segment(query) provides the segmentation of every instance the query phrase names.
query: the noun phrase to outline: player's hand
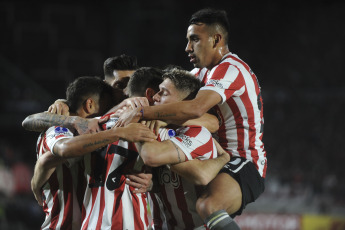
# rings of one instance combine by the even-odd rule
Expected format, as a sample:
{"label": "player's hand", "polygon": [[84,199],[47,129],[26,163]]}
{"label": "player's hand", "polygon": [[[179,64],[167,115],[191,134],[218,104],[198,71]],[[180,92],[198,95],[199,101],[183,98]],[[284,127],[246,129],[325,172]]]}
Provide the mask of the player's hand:
{"label": "player's hand", "polygon": [[55,114],[69,116],[69,108],[67,104],[65,103],[66,101],[62,99],[58,99],[48,108],[48,112]]}
{"label": "player's hand", "polygon": [[34,183],[32,179],[31,184],[31,188],[35,198],[40,206],[43,206],[43,196],[41,188],[37,187],[35,183]]}
{"label": "player's hand", "polygon": [[123,111],[118,120],[115,126],[118,127],[122,127],[127,125],[131,123],[136,123],[141,119],[142,113],[140,112],[141,108],[142,107],[134,109],[133,110],[129,108]]}
{"label": "player's hand", "polygon": [[159,131],[160,128],[162,127],[166,127],[168,124],[166,122],[158,120],[154,120],[150,121],[141,121],[141,123],[145,125],[153,132],[157,135],[158,135]]}
{"label": "player's hand", "polygon": [[131,98],[128,98],[124,100],[125,104],[127,107],[131,107],[133,109],[145,106],[149,106],[149,103],[147,98],[145,97],[135,97]]}
{"label": "player's hand", "polygon": [[230,156],[220,145],[215,139],[212,140],[214,141],[217,151],[218,157],[220,157],[224,158],[225,163],[226,162],[230,161]]}
{"label": "player's hand", "polygon": [[86,119],[82,118],[78,119],[74,122],[74,127],[76,130],[80,135],[85,134],[96,133],[102,131],[102,129],[101,125],[105,123],[105,122],[109,120],[109,116],[107,116],[101,119],[94,118],[92,119]]}
{"label": "player's hand", "polygon": [[117,118],[121,116],[122,113],[125,113],[123,112],[129,108],[130,107],[125,106],[121,108],[116,110],[117,111],[113,113],[110,117],[117,117]]}
{"label": "player's hand", "polygon": [[152,174],[150,173],[133,173],[135,174],[130,174],[126,175],[126,184],[127,184],[132,187],[133,187],[136,189],[132,192],[135,193],[141,193],[151,191],[153,185],[152,178]]}
{"label": "player's hand", "polygon": [[113,127],[113,130],[117,132],[119,137],[129,142],[134,142],[151,141],[155,140],[157,138],[155,134],[147,127],[146,126],[139,123],[132,123],[124,127]]}

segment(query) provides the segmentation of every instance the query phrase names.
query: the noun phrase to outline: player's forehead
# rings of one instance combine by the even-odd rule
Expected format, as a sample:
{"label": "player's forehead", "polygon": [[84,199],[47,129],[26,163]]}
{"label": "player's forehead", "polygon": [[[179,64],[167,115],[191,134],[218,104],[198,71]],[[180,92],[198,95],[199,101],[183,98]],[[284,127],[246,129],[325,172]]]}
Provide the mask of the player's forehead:
{"label": "player's forehead", "polygon": [[176,90],[176,88],[173,82],[168,78],[164,79],[162,83],[160,85],[161,90],[165,90],[171,92],[175,92]]}
{"label": "player's forehead", "polygon": [[199,24],[191,24],[187,29],[187,38],[188,38],[192,36],[200,36],[206,34],[208,34],[208,28],[206,24],[202,23],[197,23]]}
{"label": "player's forehead", "polygon": [[113,74],[116,79],[120,79],[128,76],[129,77],[136,71],[134,70],[115,70],[114,69]]}

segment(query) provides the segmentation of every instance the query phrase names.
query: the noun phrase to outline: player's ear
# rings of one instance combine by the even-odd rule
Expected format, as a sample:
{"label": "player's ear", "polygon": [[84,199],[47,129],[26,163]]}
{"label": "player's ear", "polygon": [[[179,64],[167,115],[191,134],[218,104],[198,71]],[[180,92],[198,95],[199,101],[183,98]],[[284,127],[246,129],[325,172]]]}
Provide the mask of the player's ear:
{"label": "player's ear", "polygon": [[150,105],[152,105],[154,102],[153,97],[156,93],[155,90],[154,90],[151,88],[147,88],[145,94],[145,95],[148,100]]}
{"label": "player's ear", "polygon": [[94,100],[91,98],[87,98],[89,99],[85,100],[84,105],[84,109],[87,114],[92,114],[94,112],[95,108]]}
{"label": "player's ear", "polygon": [[220,42],[222,38],[222,35],[220,34],[216,34],[213,36],[214,40],[214,47],[216,47]]}

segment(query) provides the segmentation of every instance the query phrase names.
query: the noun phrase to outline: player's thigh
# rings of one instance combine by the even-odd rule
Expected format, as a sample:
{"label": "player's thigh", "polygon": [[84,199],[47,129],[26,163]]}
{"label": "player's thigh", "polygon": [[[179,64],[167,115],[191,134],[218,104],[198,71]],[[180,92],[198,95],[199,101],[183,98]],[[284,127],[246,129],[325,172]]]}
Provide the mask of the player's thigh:
{"label": "player's thigh", "polygon": [[227,173],[220,173],[207,186],[205,191],[198,201],[199,209],[205,209],[203,215],[207,215],[219,210],[226,210],[230,214],[234,213],[241,207],[242,201],[242,194],[241,189],[237,181]]}

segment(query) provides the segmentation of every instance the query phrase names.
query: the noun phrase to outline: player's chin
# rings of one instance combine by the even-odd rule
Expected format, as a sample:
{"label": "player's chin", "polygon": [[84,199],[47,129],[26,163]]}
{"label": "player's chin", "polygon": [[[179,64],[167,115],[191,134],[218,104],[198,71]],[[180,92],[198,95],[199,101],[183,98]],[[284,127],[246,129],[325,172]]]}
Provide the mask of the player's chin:
{"label": "player's chin", "polygon": [[202,68],[202,65],[198,62],[194,62],[193,65],[195,68]]}

